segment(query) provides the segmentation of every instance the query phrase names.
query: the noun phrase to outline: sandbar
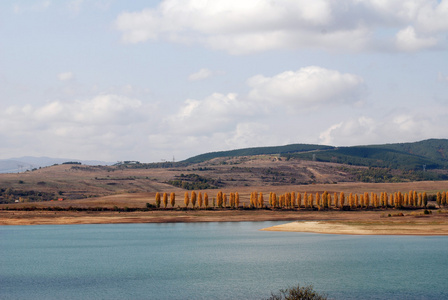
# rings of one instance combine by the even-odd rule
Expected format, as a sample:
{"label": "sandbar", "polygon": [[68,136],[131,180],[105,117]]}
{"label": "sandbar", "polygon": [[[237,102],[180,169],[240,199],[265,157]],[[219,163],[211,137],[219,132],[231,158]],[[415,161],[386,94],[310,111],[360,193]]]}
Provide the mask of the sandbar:
{"label": "sandbar", "polygon": [[448,221],[424,222],[398,222],[394,221],[364,222],[336,221],[297,221],[262,229],[265,231],[277,231],[300,232],[327,234],[363,235],[423,235],[427,236],[431,235],[448,235]]}

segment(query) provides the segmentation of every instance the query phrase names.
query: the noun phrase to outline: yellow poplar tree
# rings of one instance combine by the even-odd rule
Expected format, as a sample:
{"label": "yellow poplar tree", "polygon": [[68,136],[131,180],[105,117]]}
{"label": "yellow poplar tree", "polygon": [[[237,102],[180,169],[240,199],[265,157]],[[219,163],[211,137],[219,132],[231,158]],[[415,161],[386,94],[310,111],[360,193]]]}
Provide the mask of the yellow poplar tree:
{"label": "yellow poplar tree", "polygon": [[200,191],[198,194],[198,206],[201,208],[203,205],[203,201],[202,194]]}
{"label": "yellow poplar tree", "polygon": [[399,206],[400,202],[400,196],[399,192],[395,192],[397,193],[394,193],[394,197],[395,197],[394,201],[398,204],[395,205]]}
{"label": "yellow poplar tree", "polygon": [[209,205],[209,203],[208,194],[206,193],[204,193],[204,205],[207,209]]}
{"label": "yellow poplar tree", "polygon": [[173,192],[171,192],[170,197],[170,204],[173,208],[175,204],[175,193]]}
{"label": "yellow poplar tree", "polygon": [[296,204],[296,196],[295,192],[292,192],[291,195],[291,204],[292,208],[295,208]]}
{"label": "yellow poplar tree", "polygon": [[290,206],[291,208],[291,192],[290,194],[289,192],[285,194],[285,206],[289,208]]}
{"label": "yellow poplar tree", "polygon": [[192,191],[191,194],[191,201],[193,208],[195,207],[197,199],[197,195],[195,191]]}
{"label": "yellow poplar tree", "polygon": [[163,200],[164,208],[166,208],[168,204],[168,198],[167,193],[163,193]]}
{"label": "yellow poplar tree", "polygon": [[227,207],[227,201],[228,199],[226,193],[223,193],[223,204],[224,208]]}
{"label": "yellow poplar tree", "polygon": [[315,197],[316,201],[316,205],[318,208],[318,210],[321,205],[321,198],[319,194],[319,193],[316,192]]}
{"label": "yellow poplar tree", "polygon": [[366,192],[364,194],[365,207],[368,208],[370,204],[369,194]]}
{"label": "yellow poplar tree", "polygon": [[264,203],[263,194],[261,191],[259,194],[258,205],[261,209],[262,208],[264,207]]}
{"label": "yellow poplar tree", "polygon": [[184,201],[185,207],[188,207],[190,201],[188,192],[185,192],[184,197]]}
{"label": "yellow poplar tree", "polygon": [[439,191],[437,192],[436,201],[437,204],[440,208],[442,201],[442,196],[440,192]]}
{"label": "yellow poplar tree", "polygon": [[348,201],[349,199],[349,204],[350,208],[354,208],[355,203],[355,199],[352,192],[351,194],[350,192],[349,197]]}
{"label": "yellow poplar tree", "polygon": [[334,193],[334,204],[335,208],[338,208],[339,206],[339,200],[338,195],[335,191]]}
{"label": "yellow poplar tree", "polygon": [[340,192],[339,200],[340,204],[340,205],[341,210],[344,206],[345,202],[345,197],[344,192]]}
{"label": "yellow poplar tree", "polygon": [[155,196],[155,203],[157,208],[161,207],[160,206],[161,201],[161,197],[159,192],[157,192]]}
{"label": "yellow poplar tree", "polygon": [[219,191],[217,195],[217,203],[218,207],[222,208],[223,204],[223,192],[221,191]]}
{"label": "yellow poplar tree", "polygon": [[301,201],[302,203],[301,199],[302,201],[301,197],[301,193],[298,193],[297,196],[297,205],[299,210],[301,207]]}
{"label": "yellow poplar tree", "polygon": [[309,201],[308,197],[307,192],[304,192],[304,197],[303,195],[304,203],[305,208],[308,208],[309,206]]}
{"label": "yellow poplar tree", "polygon": [[423,206],[426,207],[427,206],[428,198],[427,194],[425,191],[423,194]]}
{"label": "yellow poplar tree", "polygon": [[355,207],[358,208],[359,206],[359,198],[358,194],[355,194]]}
{"label": "yellow poplar tree", "polygon": [[239,194],[237,191],[235,194],[235,202],[236,208],[238,208],[240,203]]}

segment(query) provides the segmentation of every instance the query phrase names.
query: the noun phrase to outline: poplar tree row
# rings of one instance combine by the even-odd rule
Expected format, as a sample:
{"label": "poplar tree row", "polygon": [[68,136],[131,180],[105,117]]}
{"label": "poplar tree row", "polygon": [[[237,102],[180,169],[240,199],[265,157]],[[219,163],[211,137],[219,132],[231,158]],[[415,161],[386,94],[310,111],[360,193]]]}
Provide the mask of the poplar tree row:
{"label": "poplar tree row", "polygon": [[[303,209],[312,209],[317,208],[318,210],[334,208],[341,209],[345,207],[356,208],[381,208],[393,207],[397,208],[406,207],[426,207],[428,200],[427,192],[419,193],[412,191],[405,193],[397,192],[389,194],[386,191],[379,194],[371,192],[370,194],[367,192],[359,194],[350,193],[347,197],[344,192],[330,194],[326,191],[322,193],[303,193],[288,192],[279,196],[274,192],[269,193],[269,199],[266,204],[263,193],[254,191],[250,195],[249,206],[252,208],[264,208],[269,207],[274,208]],[[212,206],[222,208],[236,208],[240,207],[240,197],[238,192],[228,194],[219,191],[213,201]],[[206,208],[210,207],[208,194],[204,193],[192,191],[191,194],[185,191],[184,198],[184,207],[193,207]],[[160,208],[162,202],[165,209],[168,205],[168,194],[164,192],[162,196],[157,192],[155,196],[155,203],[157,208]],[[436,198],[438,206],[446,206],[448,203],[448,192],[438,192]],[[173,208],[175,205],[175,193],[171,192],[169,199],[169,203]]]}

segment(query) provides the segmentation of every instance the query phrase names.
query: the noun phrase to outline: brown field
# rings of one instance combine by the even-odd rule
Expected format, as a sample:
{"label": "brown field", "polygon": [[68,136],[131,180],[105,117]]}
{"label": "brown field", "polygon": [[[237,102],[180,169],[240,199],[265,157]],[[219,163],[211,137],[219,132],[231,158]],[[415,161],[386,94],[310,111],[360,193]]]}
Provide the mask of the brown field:
{"label": "brown field", "polygon": [[[241,205],[249,206],[250,193],[256,191],[265,195],[266,204],[271,191],[279,195],[287,192],[330,193],[356,193],[373,192],[378,194],[382,192],[392,193],[397,192],[407,193],[411,190],[431,194],[448,190],[448,181],[405,182],[401,183],[370,183],[350,182],[350,176],[342,172],[337,164],[298,161],[294,162],[277,161],[271,156],[254,159],[247,158],[236,165],[215,163],[211,162],[205,166],[200,164],[180,169],[122,169],[110,167],[94,167],[66,165],[60,165],[17,174],[0,174],[0,187],[21,190],[36,190],[55,194],[55,198],[61,197],[64,201],[28,202],[0,204],[0,225],[51,224],[125,223],[176,222],[266,221],[271,220],[295,221],[300,220],[328,221],[333,229],[337,227],[335,220],[351,226],[365,226],[372,228],[377,225],[376,231],[385,234],[384,227],[407,224],[408,228],[427,228],[421,232],[428,234],[446,232],[448,227],[448,214],[435,209],[431,215],[423,215],[422,210],[403,210],[389,209],[341,211],[335,209],[327,211],[298,210],[251,210],[215,209],[211,210],[197,209],[183,210],[184,190],[165,183],[176,178],[181,174],[195,173],[205,177],[219,179],[223,186],[220,190],[228,195],[232,192],[239,192]],[[128,212],[120,211],[47,211],[48,208],[115,208],[145,208],[147,203],[154,204],[156,192],[176,193],[176,203],[174,208],[156,210]],[[211,206],[216,196],[218,189],[201,190],[201,193],[208,193]],[[317,183],[307,184],[293,184],[288,181],[308,181],[311,177]],[[34,207],[33,211],[13,210]],[[401,227],[396,227],[395,233],[405,230]],[[266,177],[266,173],[278,175]],[[400,212],[405,216],[394,216]],[[428,203],[434,208],[434,203]]]}

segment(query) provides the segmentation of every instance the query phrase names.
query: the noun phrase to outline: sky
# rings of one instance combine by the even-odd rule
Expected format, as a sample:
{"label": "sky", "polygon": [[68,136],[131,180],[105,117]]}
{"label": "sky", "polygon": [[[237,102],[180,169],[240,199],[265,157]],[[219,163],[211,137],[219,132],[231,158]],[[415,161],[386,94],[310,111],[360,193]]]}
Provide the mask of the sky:
{"label": "sky", "polygon": [[175,0],[153,1],[83,0],[66,1],[44,0],[0,1],[0,159],[24,156],[42,156],[109,161],[137,160],[142,162],[177,161],[202,153],[250,147],[303,143],[345,146],[419,141],[430,138],[448,138],[448,0],[243,0]]}

